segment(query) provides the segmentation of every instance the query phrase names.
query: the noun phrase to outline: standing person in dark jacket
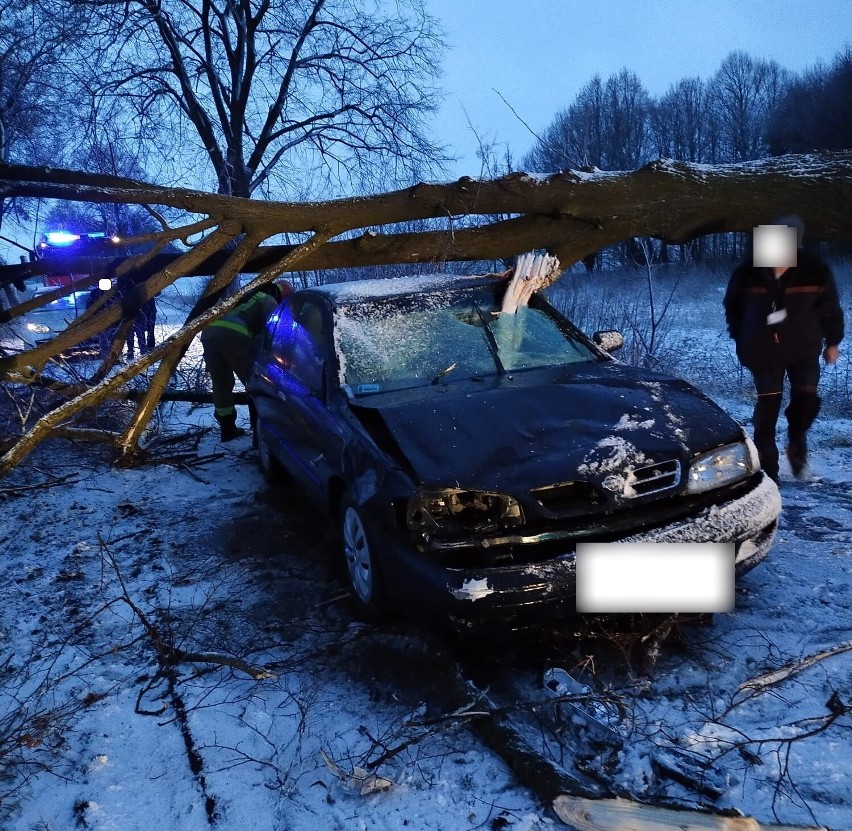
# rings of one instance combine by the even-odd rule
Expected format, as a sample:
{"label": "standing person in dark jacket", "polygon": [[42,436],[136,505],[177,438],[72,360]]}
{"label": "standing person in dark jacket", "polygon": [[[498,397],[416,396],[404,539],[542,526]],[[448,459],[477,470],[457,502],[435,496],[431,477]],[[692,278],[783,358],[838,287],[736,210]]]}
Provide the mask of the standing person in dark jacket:
{"label": "standing person in dark jacket", "polygon": [[724,301],[727,324],[741,363],[752,372],[757,395],[753,419],[755,444],[764,470],[777,482],[779,474],[779,456],[776,444],[776,428],[781,406],[785,374],[790,383],[790,400],[785,412],[788,428],[787,456],[795,476],[801,477],[807,462],[807,432],[818,414],[821,401],[817,392],[820,373],[820,354],[828,365],[837,361],[845,323],[831,269],[814,254],[800,248],[805,225],[798,216],[779,218],[773,225],[754,228],[754,259],[737,267],[731,276]]}
{"label": "standing person in dark jacket", "polygon": [[[96,344],[99,354],[103,358],[110,354],[114,347],[114,342],[116,338],[121,324],[118,321],[96,335]],[[95,304],[106,292],[97,285],[91,289],[86,298],[85,303],[86,311]],[[120,355],[120,346],[113,355],[117,359]],[[114,298],[102,308],[105,308],[116,300]],[[95,345],[95,339],[93,339],[91,344]]]}
{"label": "standing person in dark jacket", "polygon": [[134,360],[134,342],[138,343],[139,355],[144,355],[151,351],[155,346],[156,298],[152,298],[142,304],[129,332],[126,341],[128,360]]}
{"label": "standing person in dark jacket", "polygon": [[244,435],[245,431],[237,427],[233,393],[236,377],[246,386],[250,374],[255,352],[256,337],[261,334],[267,319],[283,298],[293,292],[293,287],[284,281],[264,285],[230,312],[207,326],[201,334],[205,363],[211,377],[214,408],[214,416],[220,426],[221,441],[227,442]]}

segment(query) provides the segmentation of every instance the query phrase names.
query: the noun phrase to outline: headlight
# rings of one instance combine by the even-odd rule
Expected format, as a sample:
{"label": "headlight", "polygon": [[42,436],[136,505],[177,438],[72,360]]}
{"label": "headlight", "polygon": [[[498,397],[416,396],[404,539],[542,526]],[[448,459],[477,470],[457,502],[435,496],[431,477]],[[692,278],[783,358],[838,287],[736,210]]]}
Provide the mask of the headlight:
{"label": "headlight", "polygon": [[406,514],[406,523],[409,530],[424,533],[461,533],[484,532],[518,526],[524,521],[520,506],[514,498],[506,494],[460,489],[448,488],[444,489],[423,489],[409,499]]}
{"label": "headlight", "polygon": [[688,475],[687,492],[697,493],[723,486],[747,477],[756,471],[748,445],[744,442],[725,446],[697,457],[690,466]]}
{"label": "headlight", "polygon": [[30,322],[26,324],[27,330],[32,332],[36,334],[49,334],[51,331],[49,327],[43,324]]}

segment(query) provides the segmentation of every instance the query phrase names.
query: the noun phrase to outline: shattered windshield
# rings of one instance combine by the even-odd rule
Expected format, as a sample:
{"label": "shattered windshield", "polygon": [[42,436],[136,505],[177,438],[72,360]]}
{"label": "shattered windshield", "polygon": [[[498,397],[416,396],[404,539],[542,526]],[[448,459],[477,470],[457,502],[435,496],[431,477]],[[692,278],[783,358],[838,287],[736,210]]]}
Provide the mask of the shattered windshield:
{"label": "shattered windshield", "polygon": [[355,395],[489,376],[500,373],[597,359],[596,355],[582,342],[573,338],[545,310],[523,307],[515,314],[500,314],[492,292],[466,292],[432,294],[415,299],[391,298],[338,309],[335,327],[336,345],[341,363],[341,381]]}

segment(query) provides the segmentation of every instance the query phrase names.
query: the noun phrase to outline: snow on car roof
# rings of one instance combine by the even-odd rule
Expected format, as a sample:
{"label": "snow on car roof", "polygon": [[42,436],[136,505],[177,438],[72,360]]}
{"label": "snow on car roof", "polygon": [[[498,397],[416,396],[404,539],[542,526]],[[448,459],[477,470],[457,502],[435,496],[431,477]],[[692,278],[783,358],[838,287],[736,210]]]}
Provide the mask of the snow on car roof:
{"label": "snow on car roof", "polygon": [[386,297],[390,297],[486,284],[490,281],[505,279],[500,275],[476,275],[470,276],[440,273],[424,275],[417,275],[379,279],[361,280],[311,287],[310,291],[316,291],[328,296],[337,305],[348,305]]}

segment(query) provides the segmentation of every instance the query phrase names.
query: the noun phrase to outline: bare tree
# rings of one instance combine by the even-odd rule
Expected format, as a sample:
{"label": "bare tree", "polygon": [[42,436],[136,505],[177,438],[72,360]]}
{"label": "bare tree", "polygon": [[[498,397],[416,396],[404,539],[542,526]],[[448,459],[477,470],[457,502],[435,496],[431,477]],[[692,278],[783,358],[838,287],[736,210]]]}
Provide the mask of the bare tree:
{"label": "bare tree", "polygon": [[[62,91],[57,83],[57,71],[63,56],[79,30],[82,20],[63,9],[44,10],[39,3],[31,0],[0,0],[0,161],[37,164],[55,162],[56,140],[56,126],[65,107],[58,105]],[[6,214],[14,204],[0,198],[0,228]]]}
{"label": "bare tree", "polygon": [[[86,68],[74,70],[91,91],[97,130],[107,122],[118,123],[137,140],[151,146],[159,142],[171,167],[185,176],[196,174],[193,184],[209,183],[212,173],[219,193],[244,197],[285,193],[296,198],[330,192],[360,192],[364,187],[409,182],[430,171],[441,153],[426,136],[424,122],[437,103],[434,86],[443,46],[435,23],[413,0],[400,0],[396,4],[362,3],[355,0],[203,0],[76,0],[75,5],[89,6],[100,22],[77,56],[88,60]],[[208,170],[198,170],[199,155],[205,160]]]}
{"label": "bare tree", "polygon": [[636,168],[649,159],[648,124],[651,101],[641,82],[633,72],[624,69],[603,82],[597,75],[580,90],[574,102],[565,110],[558,114],[522,163],[529,169],[542,172],[551,172],[568,168],[595,167],[605,170],[623,170]]}
{"label": "bare tree", "polygon": [[[649,136],[649,122],[651,111],[651,100],[637,76],[625,68],[603,83],[598,75],[583,87],[570,107],[558,114],[522,163],[528,168],[538,172],[547,172],[574,167],[614,170],[635,169],[648,160],[650,151]],[[593,269],[599,265],[599,257],[596,253],[586,263],[587,268]],[[619,247],[623,259],[629,256],[625,246]]]}
{"label": "bare tree", "polygon": [[758,158],[766,154],[769,117],[778,104],[790,81],[790,73],[783,69],[774,61],[755,60],[743,51],[735,51],[726,57],[710,84],[715,115],[720,127],[722,158],[712,160],[735,162]]}
{"label": "bare tree", "polygon": [[791,85],[772,114],[768,132],[768,143],[773,154],[838,149],[852,147],[852,108],[849,103],[852,98],[852,45],[836,56],[830,67],[818,64],[806,72]]}
{"label": "bare tree", "polygon": [[605,169],[622,170],[637,168],[650,159],[650,148],[648,142],[648,121],[650,112],[651,100],[641,81],[635,73],[624,68],[618,74],[610,77],[605,85],[605,95],[606,107],[604,112],[607,141],[605,146],[606,154],[601,166]]}
{"label": "bare tree", "polygon": [[600,76],[596,75],[580,91],[570,106],[558,112],[532,149],[521,161],[526,169],[542,172],[551,172],[572,168],[576,169],[593,166],[599,166],[604,155],[604,87]]}
{"label": "bare tree", "polygon": [[696,77],[681,80],[674,84],[652,108],[651,121],[652,128],[651,133],[657,154],[664,157],[694,162],[711,162],[712,135],[713,131],[712,114],[709,110],[707,85],[701,78]]}
{"label": "bare tree", "polygon": [[43,83],[46,65],[53,62],[51,38],[47,29],[39,35],[41,19],[37,8],[22,0],[0,0],[0,160],[7,161],[17,155],[18,162],[33,158],[32,136],[39,122],[46,118],[49,106],[45,100],[46,92]]}

